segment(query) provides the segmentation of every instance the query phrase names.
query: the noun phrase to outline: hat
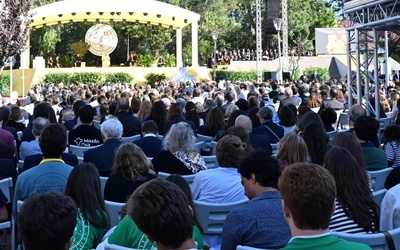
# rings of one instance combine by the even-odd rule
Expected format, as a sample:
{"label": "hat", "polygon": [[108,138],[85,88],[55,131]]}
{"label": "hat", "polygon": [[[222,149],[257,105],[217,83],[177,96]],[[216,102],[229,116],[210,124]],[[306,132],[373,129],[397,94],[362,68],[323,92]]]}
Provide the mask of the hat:
{"label": "hat", "polygon": [[272,110],[268,107],[265,106],[265,107],[260,108],[257,113],[256,115],[259,117],[267,119],[271,119],[273,118],[273,114]]}

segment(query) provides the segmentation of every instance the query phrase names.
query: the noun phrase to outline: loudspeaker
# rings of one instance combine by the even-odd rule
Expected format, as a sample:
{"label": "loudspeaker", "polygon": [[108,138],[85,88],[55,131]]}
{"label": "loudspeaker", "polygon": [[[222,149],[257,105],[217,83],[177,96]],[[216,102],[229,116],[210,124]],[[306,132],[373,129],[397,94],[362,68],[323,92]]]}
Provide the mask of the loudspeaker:
{"label": "loudspeaker", "polygon": [[275,28],[272,20],[279,17],[280,9],[280,1],[278,0],[267,0],[267,12],[265,20],[265,30],[266,34],[276,34],[277,32]]}
{"label": "loudspeaker", "polygon": [[271,72],[264,72],[264,77],[263,81],[265,82],[272,79],[272,77]]}
{"label": "loudspeaker", "polygon": [[283,80],[288,79],[290,79],[290,72],[282,72],[282,74]]}
{"label": "loudspeaker", "polygon": [[213,64],[212,61],[213,59],[212,58],[208,58],[207,61],[207,68],[213,68]]}

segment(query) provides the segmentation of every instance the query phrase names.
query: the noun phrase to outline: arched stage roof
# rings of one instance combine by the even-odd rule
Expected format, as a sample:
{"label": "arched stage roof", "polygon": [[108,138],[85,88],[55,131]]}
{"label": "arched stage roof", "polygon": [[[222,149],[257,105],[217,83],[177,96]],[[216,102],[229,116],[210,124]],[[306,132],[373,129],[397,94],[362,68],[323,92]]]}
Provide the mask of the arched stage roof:
{"label": "arched stage roof", "polygon": [[33,15],[32,20],[30,24],[30,28],[38,28],[58,24],[73,22],[83,22],[87,21],[96,22],[132,22],[145,23],[155,25],[159,25],[167,28],[180,29],[192,23],[200,21],[200,15],[191,11],[181,8],[177,6],[153,0],[64,0],[36,8],[30,11]]}

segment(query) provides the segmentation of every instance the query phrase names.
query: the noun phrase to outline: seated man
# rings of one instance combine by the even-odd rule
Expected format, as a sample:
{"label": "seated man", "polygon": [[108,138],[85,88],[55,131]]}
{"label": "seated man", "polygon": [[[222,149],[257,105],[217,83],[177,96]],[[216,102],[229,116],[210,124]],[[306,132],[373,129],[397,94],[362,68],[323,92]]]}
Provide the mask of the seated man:
{"label": "seated man", "polygon": [[97,146],[103,144],[102,136],[100,130],[95,127],[92,123],[94,117],[96,113],[95,109],[89,105],[85,105],[80,107],[78,113],[80,121],[80,125],[76,127],[76,128],[69,132],[68,137],[69,144],[79,146],[86,147]]}
{"label": "seated man", "polygon": [[122,124],[123,126],[123,137],[128,137],[140,134],[141,128],[141,123],[137,117],[132,116],[129,112],[130,107],[129,104],[129,99],[128,99],[124,97],[117,100],[117,111],[116,115],[115,115]]}
{"label": "seated man", "polygon": [[77,222],[77,208],[73,200],[69,196],[54,192],[43,194],[38,194],[28,199],[23,204],[19,216],[19,230],[21,233],[25,250],[49,249],[54,250],[62,250],[69,249],[72,241],[71,239]]}
{"label": "seated man", "polygon": [[253,129],[253,133],[256,134],[261,134],[266,135],[270,138],[270,142],[273,143],[278,143],[280,140],[284,135],[284,128],[278,125],[273,122],[274,117],[274,113],[271,106],[266,106],[261,108],[260,108],[256,115],[258,116],[261,124],[259,127]]}
{"label": "seated man", "polygon": [[284,247],[290,239],[290,230],[286,222],[281,209],[282,203],[281,197],[277,187],[278,179],[281,174],[281,170],[278,161],[269,156],[264,151],[255,151],[243,160],[239,166],[238,171],[241,175],[242,181],[245,191],[246,196],[251,200],[248,203],[231,211],[226,218],[224,225],[221,249],[228,250],[235,250],[238,245],[267,249],[275,249]]}
{"label": "seated man", "polygon": [[76,125],[78,120],[78,114],[79,108],[85,105],[85,102],[82,100],[75,100],[72,106],[73,112],[75,116],[74,118],[70,120],[66,120],[64,123],[64,125],[67,129],[68,131],[72,131]]}
{"label": "seated man", "polygon": [[[48,119],[50,119],[50,111],[51,107],[48,103],[42,102],[43,103],[39,103],[34,106],[33,115],[34,119],[41,117]],[[33,123],[32,119],[31,121],[28,125],[23,132],[21,139],[21,141],[30,141],[35,140],[35,138],[32,133],[32,129]]]}
{"label": "seated man", "polygon": [[[26,157],[24,161],[23,168],[18,170],[20,171],[19,174],[20,174],[25,171],[36,166],[40,164],[40,163],[43,159],[43,155],[41,153],[39,154],[31,155]],[[61,158],[65,163],[66,164],[72,166],[76,166],[78,163],[78,159],[76,155],[74,154],[62,152]]]}
{"label": "seated man", "polygon": [[33,121],[32,132],[35,138],[35,140],[31,141],[24,141],[21,143],[20,150],[20,159],[23,160],[28,156],[42,153],[39,144],[39,140],[40,134],[43,128],[49,124],[51,122],[47,119],[42,117],[38,117]]}
{"label": "seated man", "polygon": [[261,150],[265,151],[272,152],[272,148],[270,144],[270,139],[267,135],[257,134],[252,133],[252,124],[251,119],[247,116],[243,115],[239,115],[236,119],[235,122],[235,126],[239,126],[245,128],[245,129],[249,134],[249,141],[251,146],[256,150]]}
{"label": "seated man", "polygon": [[292,238],[283,250],[296,249],[311,249],[315,250],[332,249],[360,250],[371,249],[369,246],[363,244],[350,242],[332,235],[329,231],[329,226],[330,220],[335,208],[336,187],[334,179],[329,171],[316,164],[300,163],[296,163],[287,167],[279,179],[278,186],[283,199],[282,204],[283,212],[292,234]]}
{"label": "seated man", "polygon": [[376,170],[383,169],[388,167],[387,157],[385,151],[381,150],[383,149],[376,148],[373,142],[378,132],[379,128],[379,121],[372,117],[366,116],[362,116],[355,120],[354,125],[354,133],[357,137],[360,144],[363,155],[365,161],[366,169],[369,170]]}
{"label": "seated man", "polygon": [[193,236],[193,222],[192,215],[193,211],[188,204],[186,197],[182,190],[175,184],[166,180],[160,179],[155,179],[141,185],[133,194],[130,198],[127,203],[128,214],[148,238],[151,242],[157,242],[157,249],[172,249],[177,250],[196,249],[196,245]]}
{"label": "seated man", "polygon": [[19,175],[14,189],[13,210],[13,214],[16,215],[17,203],[18,200],[24,200],[37,193],[46,193],[51,191],[55,191],[63,193],[65,192],[66,183],[70,173],[72,170],[72,166],[65,164],[63,160],[61,160],[61,156],[66,147],[67,134],[64,126],[60,124],[49,124],[43,129],[39,139],[39,143],[44,159],[35,167],[25,171]]}
{"label": "seated man", "polygon": [[133,143],[141,148],[147,157],[153,157],[159,153],[162,149],[162,142],[163,141],[158,138],[157,139],[158,131],[158,127],[156,123],[154,121],[150,120],[150,121],[145,122],[142,127],[142,134],[143,138],[140,139],[133,142]]}
{"label": "seated man", "polygon": [[104,143],[100,146],[96,148],[84,152],[84,162],[92,162],[96,167],[99,171],[100,176],[110,176],[111,170],[114,163],[114,156],[116,151],[121,144],[120,138],[122,137],[123,130],[123,126],[119,120],[114,118],[115,119],[109,119],[103,122],[101,126],[101,132]]}

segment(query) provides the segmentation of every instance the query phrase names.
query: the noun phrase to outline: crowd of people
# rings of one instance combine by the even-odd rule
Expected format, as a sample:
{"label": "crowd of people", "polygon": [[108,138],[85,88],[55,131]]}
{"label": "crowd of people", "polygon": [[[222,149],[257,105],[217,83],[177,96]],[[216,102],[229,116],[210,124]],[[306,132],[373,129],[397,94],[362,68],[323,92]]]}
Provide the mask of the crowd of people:
{"label": "crowd of people", "polygon": [[[26,249],[35,249],[44,244],[53,249],[95,249],[101,242],[133,248],[184,249],[202,249],[207,246],[216,249],[235,249],[239,245],[271,249],[322,249],[328,245],[331,249],[370,249],[365,245],[347,242],[332,235],[330,231],[353,233],[375,233],[381,230],[390,230],[399,225],[397,209],[382,202],[382,209],[374,202],[368,171],[393,168],[385,184],[386,189],[400,189],[399,169],[400,161],[400,129],[397,121],[400,104],[396,83],[380,93],[382,114],[392,111],[392,124],[382,132],[378,120],[368,115],[364,106],[355,104],[348,108],[347,100],[348,90],[344,82],[333,80],[324,82],[300,81],[266,82],[261,84],[221,82],[167,82],[157,83],[154,87],[121,83],[96,85],[38,85],[31,89],[26,99],[3,99],[4,106],[0,107],[0,149],[1,165],[14,171],[8,174],[16,180],[13,211],[16,215],[16,201],[25,200],[19,216],[20,229]],[[239,206],[227,215],[222,235],[205,235],[195,212],[194,201],[217,203],[240,202]],[[114,228],[110,229],[104,200],[126,203],[121,222]],[[196,145],[198,135],[209,136],[216,144],[215,148],[208,151],[199,150]],[[83,155],[83,163],[78,164],[77,156],[67,152],[68,144],[89,148]],[[350,123],[331,140],[329,134],[339,129],[338,118],[346,111]],[[215,152],[219,167],[209,170],[203,156]],[[15,155],[24,160],[23,172],[15,173]],[[100,176],[108,177],[103,194],[100,187]],[[172,174],[166,181],[156,177],[160,172]],[[196,175],[190,187],[182,176]],[[132,137],[142,135],[132,142],[121,142],[121,138]],[[51,220],[63,221],[57,229]],[[22,137],[18,138],[16,131],[22,131]],[[35,228],[38,222],[46,225]],[[101,238],[108,230],[107,239]]]}

